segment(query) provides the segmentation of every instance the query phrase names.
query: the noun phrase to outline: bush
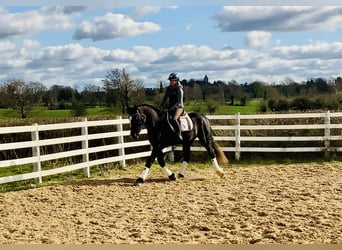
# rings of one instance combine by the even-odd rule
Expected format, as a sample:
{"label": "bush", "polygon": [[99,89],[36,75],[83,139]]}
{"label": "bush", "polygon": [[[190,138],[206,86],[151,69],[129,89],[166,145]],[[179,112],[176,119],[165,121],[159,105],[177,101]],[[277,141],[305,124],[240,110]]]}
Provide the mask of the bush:
{"label": "bush", "polygon": [[207,109],[209,114],[214,114],[218,106],[216,103],[212,102],[207,102]]}
{"label": "bush", "polygon": [[289,105],[287,100],[283,100],[281,99],[276,103],[275,107],[275,111],[288,111],[289,109]]}
{"label": "bush", "polygon": [[263,113],[267,112],[267,106],[265,101],[261,101],[263,102],[260,102],[259,111]]}
{"label": "bush", "polygon": [[84,103],[78,101],[74,101],[71,108],[71,114],[75,117],[85,116],[86,114],[86,107]]}

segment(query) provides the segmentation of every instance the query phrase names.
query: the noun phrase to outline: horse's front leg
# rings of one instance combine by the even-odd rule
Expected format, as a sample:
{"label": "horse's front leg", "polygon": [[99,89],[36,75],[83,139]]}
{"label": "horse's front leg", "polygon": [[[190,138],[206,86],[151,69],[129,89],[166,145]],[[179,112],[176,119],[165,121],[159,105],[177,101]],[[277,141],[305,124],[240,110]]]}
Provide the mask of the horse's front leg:
{"label": "horse's front leg", "polygon": [[157,150],[154,148],[153,147],[151,154],[146,161],[145,166],[145,167],[142,173],[136,181],[137,184],[141,184],[145,181],[147,177],[151,166],[157,156]]}
{"label": "horse's front leg", "polygon": [[174,173],[171,172],[165,165],[165,161],[164,159],[162,150],[159,148],[154,147],[152,150],[151,154],[147,160],[145,164],[145,167],[142,173],[136,181],[137,184],[143,184],[146,179],[150,170],[150,168],[156,157],[158,160],[159,165],[163,168],[164,173],[167,175],[170,180],[176,180]]}
{"label": "horse's front leg", "polygon": [[159,149],[157,153],[157,159],[159,164],[162,168],[165,174],[166,174],[170,181],[171,180],[173,181],[176,180],[175,174],[167,167],[166,166],[164,158],[164,153],[163,155],[162,149]]}

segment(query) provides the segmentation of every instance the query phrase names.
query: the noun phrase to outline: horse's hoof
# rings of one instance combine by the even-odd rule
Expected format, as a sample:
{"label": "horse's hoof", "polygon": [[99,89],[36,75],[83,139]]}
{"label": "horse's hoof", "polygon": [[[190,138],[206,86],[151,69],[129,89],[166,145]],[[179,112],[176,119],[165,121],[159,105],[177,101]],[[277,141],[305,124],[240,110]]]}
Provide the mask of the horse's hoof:
{"label": "horse's hoof", "polygon": [[134,184],[139,185],[144,183],[144,182],[143,178],[139,177],[136,181],[136,183]]}
{"label": "horse's hoof", "polygon": [[176,179],[175,175],[173,172],[168,178],[170,179],[168,180],[175,181]]}
{"label": "horse's hoof", "polygon": [[220,178],[224,178],[224,172],[222,171],[216,171],[216,173]]}
{"label": "horse's hoof", "polygon": [[178,178],[180,179],[182,179],[186,176],[182,175],[184,174],[178,173]]}

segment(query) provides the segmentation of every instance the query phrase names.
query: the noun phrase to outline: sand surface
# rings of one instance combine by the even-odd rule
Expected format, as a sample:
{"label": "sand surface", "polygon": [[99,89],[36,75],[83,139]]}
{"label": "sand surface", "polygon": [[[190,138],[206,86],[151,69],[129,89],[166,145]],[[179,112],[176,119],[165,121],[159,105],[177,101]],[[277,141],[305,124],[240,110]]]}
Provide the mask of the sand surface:
{"label": "sand surface", "polygon": [[225,169],[225,179],[220,179],[210,167],[206,170],[188,171],[185,179],[171,182],[157,171],[151,171],[147,182],[139,186],[133,186],[136,175],[130,175],[129,171],[124,175],[103,179],[91,179],[77,183],[58,184],[25,190],[0,194],[0,243],[124,243],[128,244],[141,243],[223,243],[232,244],[245,243],[250,244],[259,243],[342,243],[342,164],[338,163],[320,164],[276,165],[261,167],[234,167]]}

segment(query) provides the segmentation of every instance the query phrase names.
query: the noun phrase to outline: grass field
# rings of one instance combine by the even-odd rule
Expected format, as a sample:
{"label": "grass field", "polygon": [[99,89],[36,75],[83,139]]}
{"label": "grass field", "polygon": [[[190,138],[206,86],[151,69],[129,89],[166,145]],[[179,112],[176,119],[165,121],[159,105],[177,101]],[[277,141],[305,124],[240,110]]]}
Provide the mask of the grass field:
{"label": "grass field", "polygon": [[[220,115],[227,114],[235,114],[239,112],[242,114],[251,114],[258,113],[260,102],[259,98],[255,100],[251,100],[246,106],[239,106],[221,105],[218,103],[212,103],[210,104],[216,107],[214,114]],[[65,118],[72,117],[72,113],[70,109],[60,110],[49,110],[44,107],[37,107],[29,113],[29,118]],[[86,116],[96,116],[121,115],[120,109],[114,108],[116,109],[95,107],[96,108],[87,108],[86,112]],[[187,103],[185,107],[186,111],[196,111],[200,112],[204,114],[208,114],[208,103],[204,102],[193,102]],[[0,109],[0,119],[4,119],[21,118],[19,110],[7,109]]]}
{"label": "grass field", "polygon": [[245,114],[254,114],[259,112],[259,106],[261,101],[258,99],[254,99],[256,100],[252,100],[245,106],[220,106],[215,114],[219,115],[228,114],[234,114],[238,113]]}
{"label": "grass field", "polygon": [[239,113],[244,114],[254,114],[259,112],[259,108],[261,100],[260,99],[256,99],[249,102],[248,101],[248,105],[244,106],[234,105],[235,106],[229,105],[222,105],[218,103],[212,102],[208,104],[209,103],[203,102],[193,102],[186,104],[185,109],[188,111],[197,111],[204,114],[208,114],[208,106],[215,106],[215,110],[214,115],[227,115]]}
{"label": "grass field", "polygon": [[[43,107],[37,107],[29,113],[29,118],[63,118],[72,117],[72,113],[70,109],[60,110],[48,110],[47,108]],[[120,113],[119,110],[115,109],[105,108],[96,107],[94,108],[88,108],[86,111],[86,116],[99,116],[116,115]],[[21,117],[20,113],[18,110],[8,109],[0,109],[0,119],[22,118]]]}

